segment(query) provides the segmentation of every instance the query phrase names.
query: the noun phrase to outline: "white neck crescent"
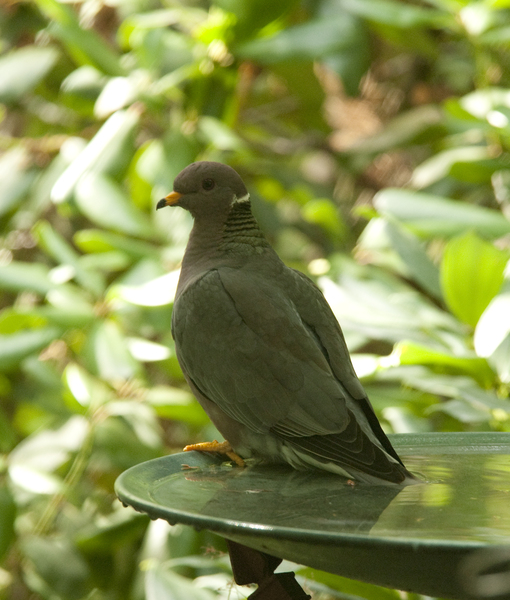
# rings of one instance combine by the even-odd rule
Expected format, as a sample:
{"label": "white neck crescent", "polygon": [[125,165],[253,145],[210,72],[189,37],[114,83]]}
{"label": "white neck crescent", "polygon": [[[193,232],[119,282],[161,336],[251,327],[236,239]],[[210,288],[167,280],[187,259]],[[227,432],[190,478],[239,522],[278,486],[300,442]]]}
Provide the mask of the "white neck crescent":
{"label": "white neck crescent", "polygon": [[249,202],[250,198],[250,195],[251,194],[247,193],[245,195],[239,198],[235,195],[233,196],[232,205],[246,202]]}

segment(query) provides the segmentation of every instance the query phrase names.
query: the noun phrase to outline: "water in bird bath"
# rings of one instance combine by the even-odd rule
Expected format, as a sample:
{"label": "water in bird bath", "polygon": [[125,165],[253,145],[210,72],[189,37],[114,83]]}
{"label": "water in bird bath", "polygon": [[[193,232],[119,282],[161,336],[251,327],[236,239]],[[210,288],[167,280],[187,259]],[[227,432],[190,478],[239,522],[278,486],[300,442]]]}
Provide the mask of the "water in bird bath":
{"label": "water in bird bath", "polygon": [[428,483],[424,485],[406,487],[383,513],[371,531],[373,535],[394,537],[404,530],[407,537],[419,539],[442,539],[446,536],[451,541],[498,543],[510,538],[510,456],[499,454],[446,454],[429,456],[413,456],[408,458],[407,462],[412,471],[424,474]]}
{"label": "water in bird bath", "polygon": [[353,484],[340,477],[320,472],[297,472],[287,468],[257,466],[241,469],[217,464],[170,474],[156,483],[150,491],[154,504],[171,505],[173,511],[230,523],[232,527],[263,529],[276,535],[291,535],[298,530],[300,535],[327,536],[343,535],[372,536],[389,539],[440,540],[447,538],[452,542],[498,544],[510,537],[510,455],[490,451],[481,453],[452,451],[446,447],[443,454],[414,454],[407,456],[400,450],[409,469],[422,479],[422,484],[403,487],[385,485]]}
{"label": "water in bird bath", "polygon": [[232,540],[264,552],[319,569],[393,588],[414,591],[429,596],[467,600],[485,598],[510,600],[509,568],[510,556],[510,433],[438,433],[392,436],[391,441],[411,471],[420,475],[423,484],[406,486],[356,484],[323,472],[296,472],[289,468],[259,467],[240,469],[222,464],[220,459],[194,452],[168,456],[135,466],[121,475],[116,483],[117,492],[122,501],[156,518],[212,530]]}

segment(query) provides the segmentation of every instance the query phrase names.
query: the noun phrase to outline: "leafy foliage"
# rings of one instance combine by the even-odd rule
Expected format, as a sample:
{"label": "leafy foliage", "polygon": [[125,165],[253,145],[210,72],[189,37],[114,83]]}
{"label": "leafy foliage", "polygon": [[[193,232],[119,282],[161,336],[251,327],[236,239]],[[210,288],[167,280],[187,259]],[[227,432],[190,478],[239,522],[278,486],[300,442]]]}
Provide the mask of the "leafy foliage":
{"label": "leafy foliage", "polygon": [[[0,199],[0,446],[3,458],[0,485],[0,587],[13,597],[78,598],[226,598],[235,593],[224,555],[213,559],[199,556],[207,546],[225,550],[217,537],[155,522],[119,506],[112,491],[116,476],[129,466],[182,447],[188,441],[213,435],[211,425],[185,386],[177,364],[170,333],[171,308],[180,261],[191,225],[188,214],[175,210],[154,214],[156,201],[171,190],[176,173],[195,159],[221,160],[237,168],[249,186],[259,221],[284,260],[316,277],[342,323],[358,372],[387,431],[510,430],[510,271],[508,267],[510,223],[510,19],[507,2],[367,0],[274,1],[256,0],[85,2],[73,4],[36,0],[1,7],[0,128],[2,193]],[[402,598],[398,593],[303,569],[299,572],[317,597]]]}

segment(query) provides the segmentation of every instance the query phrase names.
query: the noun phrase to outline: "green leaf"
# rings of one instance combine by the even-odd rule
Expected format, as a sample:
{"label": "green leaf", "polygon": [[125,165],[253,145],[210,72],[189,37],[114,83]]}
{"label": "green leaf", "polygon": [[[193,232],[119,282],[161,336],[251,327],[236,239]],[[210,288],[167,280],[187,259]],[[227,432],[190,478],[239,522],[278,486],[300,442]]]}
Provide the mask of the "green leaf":
{"label": "green leaf", "polygon": [[418,367],[407,367],[408,370],[403,372],[401,376],[402,382],[406,385],[442,397],[465,400],[470,404],[483,410],[492,409],[508,411],[510,407],[510,401],[499,398],[494,392],[480,388],[471,377],[462,376],[446,375],[434,373],[430,368]]}
{"label": "green leaf", "polygon": [[490,184],[494,173],[506,167],[507,165],[506,158],[489,158],[485,159],[463,160],[458,160],[452,164],[449,173],[451,177],[465,183],[478,184]]}
{"label": "green leaf", "polygon": [[96,253],[100,256],[103,253],[117,250],[130,256],[135,259],[153,257],[160,254],[156,246],[118,234],[101,230],[87,229],[83,229],[75,232],[73,240],[78,248],[84,252],[91,253]]}
{"label": "green leaf", "polygon": [[[33,354],[23,360],[22,367],[23,373],[31,383],[35,387],[40,391],[47,392],[53,396],[48,403],[41,402],[46,407],[55,407],[58,411],[62,408],[60,394],[62,390],[61,376],[55,360],[40,360],[39,355]],[[61,350],[66,348],[65,344],[59,343],[56,349]],[[47,354],[46,358],[50,358]]]}
{"label": "green leaf", "polygon": [[70,199],[79,180],[84,174],[89,173],[113,174],[119,170],[119,165],[124,165],[127,159],[131,158],[131,141],[141,113],[136,107],[125,110],[119,110],[108,119],[85,147],[74,159],[56,181],[51,192],[51,197],[54,202],[59,203]]}
{"label": "green leaf", "polygon": [[138,176],[156,188],[160,197],[168,193],[173,187],[173,181],[182,169],[195,160],[200,148],[195,135],[186,135],[172,128],[167,134],[164,140],[153,140],[144,146],[136,158],[136,164],[135,168]]}
{"label": "green leaf", "polygon": [[474,346],[479,356],[486,357],[490,357],[510,333],[510,290],[507,284],[502,292],[493,298],[477,322],[474,338]]}
{"label": "green leaf", "polygon": [[136,415],[131,422],[120,414],[116,417],[112,416],[98,423],[95,432],[95,442],[98,453],[102,461],[106,461],[110,473],[112,466],[119,472],[141,462],[153,459],[161,455],[162,450],[160,446],[156,447],[151,447],[142,442],[132,426],[136,421]]}
{"label": "green leaf", "polygon": [[41,221],[34,226],[33,232],[38,241],[39,245],[62,267],[68,268],[70,276],[75,278],[77,282],[96,296],[101,296],[104,290],[105,284],[101,275],[95,271],[88,270],[82,266],[79,255],[67,242],[60,234],[56,232],[48,222]]}
{"label": "green leaf", "polygon": [[92,66],[87,65],[78,68],[73,71],[62,81],[61,90],[64,94],[73,95],[86,99],[90,101],[95,101],[108,79],[105,75]]}
{"label": "green leaf", "polygon": [[147,600],[162,600],[165,598],[172,598],[172,600],[214,600],[218,597],[212,591],[196,586],[188,579],[174,572],[159,565],[153,565],[147,572],[145,578],[145,595]]}
{"label": "green leaf", "polygon": [[481,239],[473,233],[469,232],[449,241],[445,248],[441,266],[441,284],[445,301],[452,312],[462,321],[474,327],[490,302],[498,292],[503,282],[504,270],[509,258],[508,253],[497,249],[491,244]]}
{"label": "green leaf", "polygon": [[135,205],[142,210],[146,210],[149,211],[153,209],[152,188],[148,181],[141,176],[138,169],[138,162],[145,152],[146,148],[150,146],[151,142],[147,142],[137,149],[132,160],[131,160],[127,174],[126,181],[129,190],[129,194]]}
{"label": "green leaf", "polygon": [[41,428],[18,444],[10,454],[9,467],[9,475],[16,485],[29,492],[39,494],[52,494],[62,490],[62,478],[56,474],[59,469],[68,462],[71,456],[80,450],[89,432],[89,424],[86,418],[80,415],[75,415],[70,418],[58,429],[49,429],[46,422],[46,428]]}
{"label": "green leaf", "polygon": [[81,306],[74,307],[70,307],[66,310],[52,306],[44,305],[33,310],[33,314],[43,319],[52,325],[65,328],[77,328],[84,327],[94,321],[97,317],[93,310],[85,309]]}
{"label": "green leaf", "polygon": [[70,284],[66,284],[55,288],[49,291],[47,295],[48,305],[39,308],[38,313],[45,317],[53,323],[66,327],[82,327],[94,321],[97,317],[93,305],[89,302],[86,294],[82,289]]}
{"label": "green leaf", "polygon": [[123,71],[118,54],[112,50],[110,46],[105,43],[100,35],[93,30],[84,28],[80,23],[73,8],[54,0],[34,0],[41,11],[48,19],[48,28],[51,33],[63,42],[74,59],[80,64],[91,64],[107,74],[114,75],[122,75]]}
{"label": "green leaf", "polygon": [[104,119],[116,111],[126,107],[134,103],[138,96],[147,91],[147,79],[143,77],[140,80],[135,71],[132,77],[118,77],[110,78],[99,94],[94,106],[94,115],[100,119]]}
{"label": "green leaf", "polygon": [[429,257],[423,244],[413,235],[408,231],[394,223],[388,223],[388,234],[392,244],[398,254],[408,268],[409,277],[415,281],[420,285],[435,298],[442,298],[439,276],[439,270]]}
{"label": "green leaf", "polygon": [[0,485],[0,561],[9,549],[15,537],[14,524],[16,516],[16,504],[5,482]]}
{"label": "green leaf", "polygon": [[169,358],[171,354],[170,349],[166,346],[142,338],[130,337],[126,339],[128,348],[132,356],[137,360],[141,362],[153,362],[165,360]]}
{"label": "green leaf", "polygon": [[492,417],[490,410],[486,407],[480,406],[474,406],[465,400],[463,399],[455,399],[435,405],[429,409],[429,413],[442,412],[447,414],[456,419],[462,423],[470,424],[487,423]]}
{"label": "green leaf", "polygon": [[132,357],[127,347],[126,341],[118,326],[113,321],[107,320],[98,324],[92,333],[90,339],[92,346],[93,357],[97,374],[103,379],[114,383],[118,383],[130,379],[140,372],[140,366]]}
{"label": "green leaf", "polygon": [[[478,43],[489,46],[493,46],[497,48],[508,46],[510,42],[510,25],[505,25],[501,27],[494,27],[489,30],[478,37]],[[494,6],[502,3],[495,1],[491,3],[493,7]],[[504,1],[503,4],[507,4]]]}
{"label": "green leaf", "polygon": [[391,426],[394,433],[415,433],[431,431],[432,429],[431,424],[428,419],[416,416],[408,407],[389,406],[381,412],[383,417]]}
{"label": "green leaf", "polygon": [[75,400],[82,406],[93,406],[94,408],[105,403],[113,398],[113,392],[105,383],[95,378],[83,368],[79,365],[75,363],[71,363],[66,366],[63,375],[63,380]]}
{"label": "green leaf", "polygon": [[504,285],[501,293],[494,297],[480,318],[475,329],[474,340],[475,349],[478,355],[487,358],[489,363],[497,372],[501,381],[510,384],[510,285],[508,280]]}
{"label": "green leaf", "polygon": [[[510,334],[505,337],[505,338],[497,347],[488,359],[489,362],[498,374],[501,381],[507,384],[510,384]],[[510,406],[507,411],[510,416]]]}
{"label": "green leaf", "polygon": [[304,567],[299,567],[295,572],[301,576],[305,577],[313,582],[315,581],[329,588],[333,591],[332,597],[346,598],[344,600],[401,600],[400,592],[371,584],[350,579],[315,569]]}
{"label": "green leaf", "polygon": [[46,325],[46,320],[40,316],[32,312],[25,312],[10,307],[3,309],[0,313],[0,334],[9,335],[25,329],[36,329]]}
{"label": "green leaf", "polygon": [[286,60],[272,65],[271,69],[279,80],[287,88],[289,96],[293,98],[294,106],[282,116],[292,130],[296,126],[319,131],[324,130],[324,122],[322,112],[322,108],[324,100],[324,92],[314,72],[314,62],[310,60]]}
{"label": "green leaf", "polygon": [[81,264],[88,270],[97,270],[106,273],[113,273],[126,270],[132,263],[132,258],[125,253],[118,251],[111,251],[109,252],[104,252],[91,254],[81,257],[80,260]]}
{"label": "green leaf", "polygon": [[333,203],[329,199],[317,198],[307,202],[302,209],[303,218],[307,221],[320,226],[330,235],[333,240],[342,240],[346,234],[346,226],[342,220],[339,212]]}
{"label": "green leaf", "polygon": [[243,44],[237,49],[237,53],[240,57],[265,64],[271,64],[283,61],[313,60],[345,51],[352,51],[353,46],[357,46],[360,40],[359,36],[358,21],[345,14],[340,17],[319,19],[285,29],[270,37],[261,37]]}
{"label": "green leaf", "polygon": [[[131,50],[136,57],[138,69],[145,69],[155,75],[161,75],[172,78],[181,68],[191,66],[195,62],[194,52],[196,40],[201,38],[202,24],[208,15],[204,10],[198,7],[182,6],[177,10],[170,8],[166,10],[158,9],[137,14],[133,12],[120,25],[117,34],[120,43]],[[161,90],[159,86],[161,79],[156,82],[157,91],[152,89],[157,95]],[[219,13],[215,13],[216,22],[224,16]],[[186,32],[193,28],[193,40]],[[174,97],[178,93],[175,89],[172,93]],[[221,35],[212,39],[221,39]],[[207,40],[206,45],[213,40]],[[179,23],[179,27],[174,26]]]}
{"label": "green leaf", "polygon": [[[92,589],[91,574],[88,565],[85,560],[68,539],[51,539],[30,535],[23,540],[22,545],[23,554],[29,559],[34,569],[51,591],[54,596],[71,600],[78,600],[88,595]],[[39,584],[39,592],[42,596],[46,596],[44,587]]]}
{"label": "green leaf", "polygon": [[340,5],[343,9],[366,19],[377,23],[389,25],[406,30],[414,27],[418,27],[426,25],[433,26],[443,26],[447,24],[453,24],[453,18],[443,11],[419,6],[415,6],[389,0],[341,0]]}
{"label": "green leaf", "polygon": [[239,151],[243,149],[244,145],[243,141],[233,130],[220,120],[209,116],[203,116],[199,119],[198,128],[203,137],[205,138],[208,144],[217,149],[227,151]]}
{"label": "green leaf", "polygon": [[31,91],[44,78],[54,65],[58,57],[58,52],[56,48],[48,47],[26,46],[22,48],[14,50],[0,58],[0,102],[12,102],[20,99]]}
{"label": "green leaf", "polygon": [[161,451],[161,438],[158,420],[154,412],[149,406],[144,403],[122,400],[117,401],[110,401],[104,408],[105,414],[115,417],[120,417],[130,428],[134,433],[137,439],[147,448],[151,448],[157,451]]}
{"label": "green leaf", "polygon": [[464,181],[479,183],[489,181],[492,173],[502,167],[497,160],[490,160],[490,152],[488,148],[483,146],[469,146],[449,149],[435,154],[416,168],[413,173],[412,180],[413,187],[424,188],[449,175]]}
{"label": "green leaf", "polygon": [[0,289],[6,290],[12,292],[31,291],[44,296],[55,285],[51,280],[49,273],[50,271],[45,265],[38,263],[27,263],[19,261],[14,261],[4,266],[0,266]]}
{"label": "green leaf", "polygon": [[481,386],[491,386],[494,382],[494,374],[487,363],[486,359],[475,356],[473,352],[471,356],[457,356],[413,343],[409,342],[402,342],[395,345],[394,353],[401,365],[426,365],[433,368],[445,369],[456,374],[464,374],[469,376],[476,380]]}
{"label": "green leaf", "polygon": [[40,351],[52,341],[61,336],[61,329],[56,327],[43,327],[38,329],[21,331],[10,335],[0,335],[0,370],[4,371],[16,368],[23,359],[33,353]]}
{"label": "green leaf", "polygon": [[154,236],[154,232],[150,225],[147,215],[138,209],[115,182],[101,174],[91,173],[80,179],[75,190],[76,201],[80,211],[94,223],[107,229],[131,235],[150,238]]}
{"label": "green leaf", "polygon": [[271,0],[218,0],[215,3],[225,11],[227,11],[235,16],[235,25],[236,39],[243,40],[253,36],[258,30],[279,19],[293,7],[297,4],[297,0],[281,0],[276,3]]}
{"label": "green leaf", "polygon": [[17,147],[4,153],[0,160],[0,181],[2,181],[2,193],[0,197],[0,216],[5,215],[18,206],[29,189],[35,177],[35,171],[31,170],[31,158],[28,152],[21,147]]}
{"label": "green leaf", "polygon": [[138,284],[114,284],[108,292],[108,299],[113,300],[118,298],[135,305],[148,307],[163,306],[173,303],[177,286],[179,275],[179,271],[174,271]]}
{"label": "green leaf", "polygon": [[[427,298],[397,278],[380,269],[361,267],[338,256],[333,257],[331,276],[320,277],[318,283],[339,320],[346,335],[353,331],[370,339],[387,340],[393,344],[405,338],[421,345],[431,344],[444,351],[454,347],[463,346],[464,336],[461,325],[455,318],[432,304]],[[429,331],[435,331],[432,342]],[[336,280],[331,279],[338,270]]]}
{"label": "green leaf", "polygon": [[[19,440],[17,435],[18,433],[13,426],[12,420],[12,416],[6,414],[2,407],[0,407],[0,452],[7,454],[15,447]],[[6,396],[12,389],[9,379],[4,375],[0,375],[0,396]],[[1,532],[0,534],[0,547],[1,545]]]}
{"label": "green leaf", "polygon": [[154,386],[148,390],[145,399],[154,409],[159,417],[191,424],[197,426],[205,426],[208,422],[208,418],[206,414],[192,394],[182,389],[165,386]]}
{"label": "green leaf", "polygon": [[389,188],[375,194],[374,203],[377,210],[383,215],[397,219],[407,225],[419,234],[428,237],[444,236],[449,237],[462,233],[467,229],[471,229],[486,237],[493,239],[510,233],[510,222],[499,212],[490,209],[415,191]]}
{"label": "green leaf", "polygon": [[[368,224],[359,239],[359,246],[362,252],[369,252],[371,262],[392,267],[398,261],[394,268],[407,278],[414,281],[435,298],[442,299],[442,293],[439,278],[439,270],[427,254],[425,244],[398,222],[374,217]],[[385,257],[385,252],[393,254],[389,258]],[[396,252],[398,258],[394,257]]]}
{"label": "green leaf", "polygon": [[463,107],[462,103],[462,99],[451,97],[444,101],[443,107],[447,114],[452,116],[456,119],[463,121],[468,121],[470,125],[480,126],[482,122],[481,118],[475,116],[470,112]]}
{"label": "green leaf", "polygon": [[500,107],[510,107],[510,97],[509,90],[504,88],[490,87],[476,90],[462,97],[459,102],[463,109],[475,117],[485,120],[491,111]]}
{"label": "green leaf", "polygon": [[127,543],[133,542],[136,543],[143,535],[149,521],[149,516],[136,512],[132,509],[128,509],[124,507],[120,507],[119,509],[108,515],[103,515],[95,522],[91,522],[82,529],[77,536],[75,541],[78,548],[83,552],[91,553],[97,555],[105,552],[110,553],[113,548],[120,548],[125,547]]}
{"label": "green leaf", "polygon": [[371,135],[356,142],[348,150],[349,153],[355,154],[383,152],[393,150],[397,147],[415,143],[427,135],[427,132],[435,138],[437,134],[435,131],[441,124],[443,120],[442,112],[435,106],[428,105],[415,108],[398,115],[394,118],[380,131],[376,131]]}

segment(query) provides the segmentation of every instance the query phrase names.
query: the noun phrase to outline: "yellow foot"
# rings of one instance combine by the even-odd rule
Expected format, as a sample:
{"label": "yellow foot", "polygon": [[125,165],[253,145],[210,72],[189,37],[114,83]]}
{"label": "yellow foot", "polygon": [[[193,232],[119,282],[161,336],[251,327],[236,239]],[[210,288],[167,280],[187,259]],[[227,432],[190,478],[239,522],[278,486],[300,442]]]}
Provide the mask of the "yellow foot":
{"label": "yellow foot", "polygon": [[182,450],[187,451],[214,452],[226,455],[227,456],[240,467],[244,467],[246,462],[237,454],[233,450],[229,442],[226,441],[221,443],[215,440],[212,442],[206,442],[188,445]]}

